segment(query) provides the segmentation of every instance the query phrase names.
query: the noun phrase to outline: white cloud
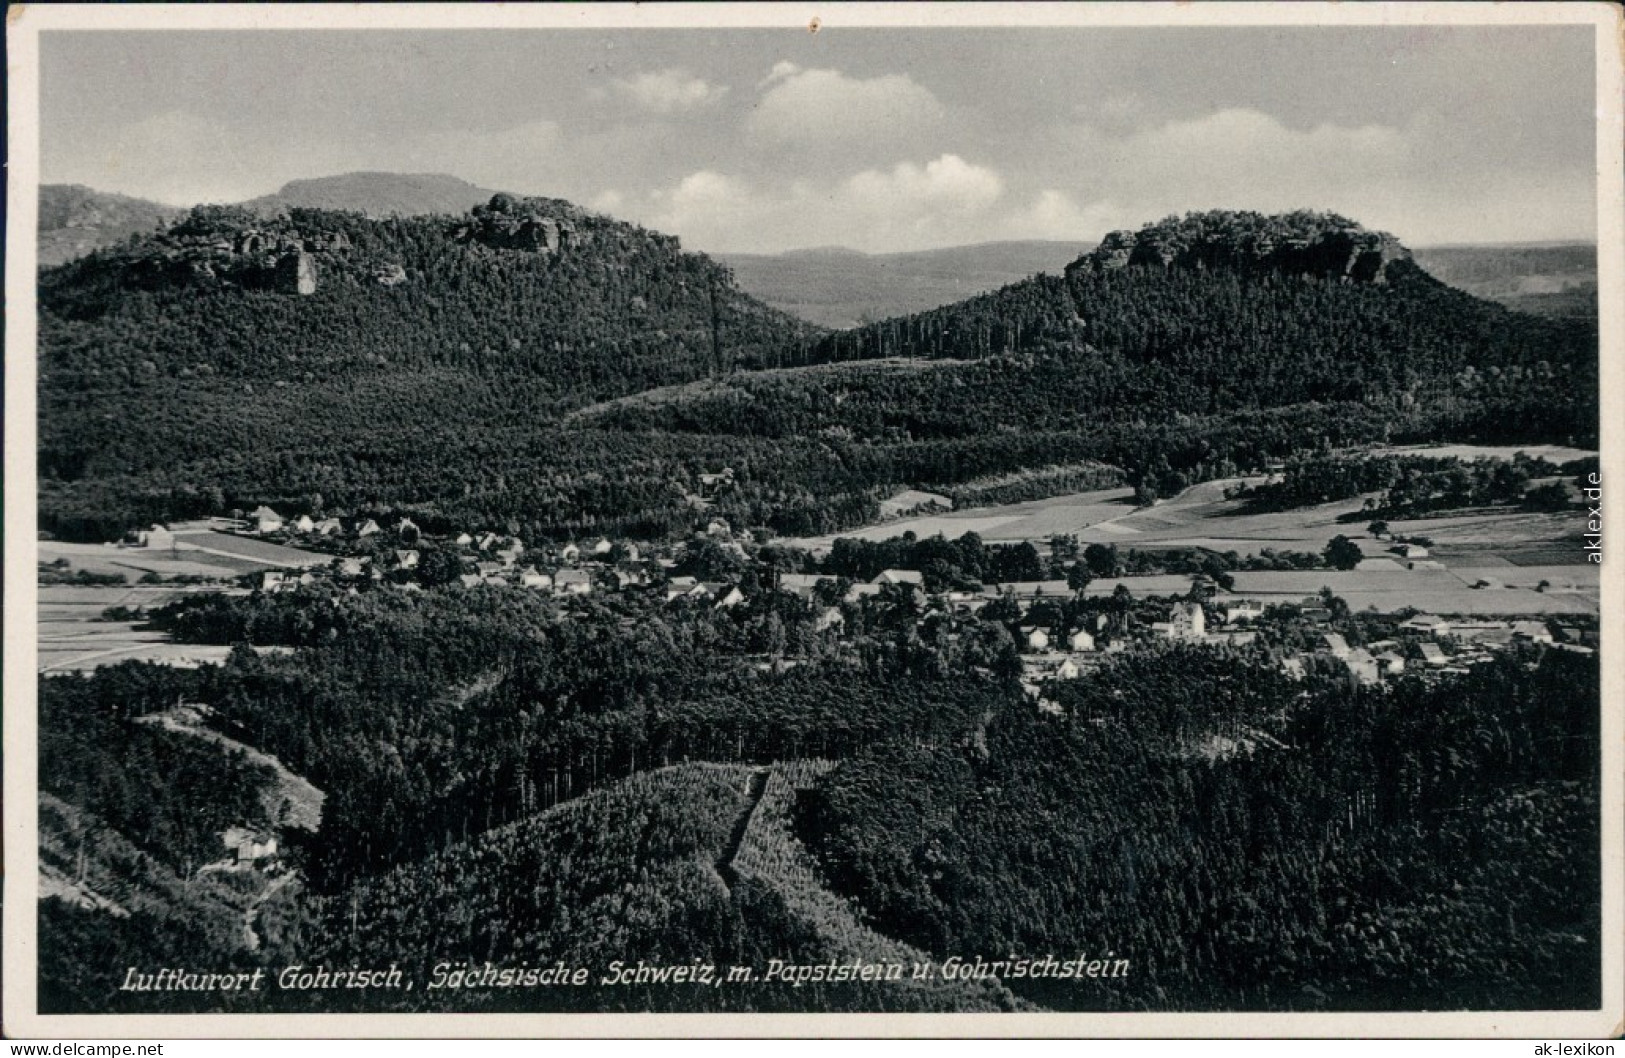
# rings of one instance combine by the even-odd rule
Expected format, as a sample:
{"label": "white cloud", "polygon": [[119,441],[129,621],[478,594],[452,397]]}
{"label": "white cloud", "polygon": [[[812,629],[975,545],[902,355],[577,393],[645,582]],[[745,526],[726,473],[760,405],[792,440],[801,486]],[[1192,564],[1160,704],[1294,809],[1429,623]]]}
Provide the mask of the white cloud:
{"label": "white cloud", "polygon": [[1379,124],[1353,127],[1324,124],[1306,129],[1291,129],[1272,116],[1247,108],[1228,108],[1193,118],[1117,133],[1088,123],[1059,130],[1055,138],[1064,148],[1057,154],[1067,159],[1066,184],[1045,206],[1057,220],[1065,219],[1065,203],[1089,202],[1071,221],[1093,220],[1133,227],[1173,212],[1213,208],[1273,211],[1304,207],[1339,210],[1364,220],[1354,209],[1384,201],[1400,191],[1414,165],[1416,146],[1413,131]]}
{"label": "white cloud", "polygon": [[672,189],[651,194],[645,223],[679,234],[696,247],[717,250],[824,244],[838,244],[866,250],[909,249],[977,239],[1004,197],[1004,179],[993,170],[948,153],[925,163],[902,162],[888,169],[865,169],[832,185],[819,186],[802,179],[778,186],[764,186],[711,170],[693,172]]}
{"label": "white cloud", "polygon": [[788,62],[779,62],[759,85],[763,93],[747,124],[754,133],[779,142],[818,142],[912,132],[941,121],[944,107],[930,91],[902,73],[866,79],[851,78],[834,69],[805,69]]}
{"label": "white cloud", "polygon": [[641,73],[632,78],[616,80],[615,86],[618,93],[642,109],[656,114],[671,114],[707,107],[720,101],[729,92],[726,86],[714,85],[682,68],[673,68],[659,71]]}
{"label": "white cloud", "polygon": [[1003,195],[1004,183],[999,174],[988,168],[971,164],[955,154],[945,154],[921,166],[908,162],[897,163],[890,171],[866,170],[846,180],[839,197],[850,207],[879,220],[894,217],[911,217],[915,223],[927,223],[935,217],[975,215],[993,205]]}

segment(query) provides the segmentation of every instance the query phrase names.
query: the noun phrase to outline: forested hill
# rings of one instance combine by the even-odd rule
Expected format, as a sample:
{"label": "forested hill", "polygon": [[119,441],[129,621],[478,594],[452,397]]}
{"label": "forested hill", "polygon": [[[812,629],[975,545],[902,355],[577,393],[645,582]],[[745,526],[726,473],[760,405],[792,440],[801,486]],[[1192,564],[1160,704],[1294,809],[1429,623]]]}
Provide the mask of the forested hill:
{"label": "forested hill", "polygon": [[[1114,232],[1057,276],[1042,275],[954,305],[827,336],[810,348],[808,360],[853,360],[898,356],[937,359],[1043,358],[1064,376],[1064,401],[1078,409],[1132,408],[1139,412],[1206,414],[1320,401],[1360,402],[1406,429],[1522,440],[1569,438],[1593,445],[1598,425],[1595,321],[1536,318],[1484,302],[1440,283],[1415,264],[1398,240],[1335,215],[1302,212],[1270,217],[1252,213],[1212,212],[1167,219],[1133,232]],[[1053,385],[1046,388],[1049,402],[1062,398]]]}
{"label": "forested hill", "polygon": [[[740,293],[727,269],[663,236],[552,200],[499,196],[461,218],[385,218],[296,209],[269,220],[232,207],[199,208],[170,230],[41,274],[41,528],[77,539],[104,539],[137,525],[269,503],[288,512],[410,510],[417,521],[515,530],[528,539],[683,535],[712,518],[800,537],[849,529],[877,517],[880,501],[904,487],[977,496],[988,482],[1033,477],[1027,500],[1109,463],[1149,498],[1311,448],[1392,439],[1595,445],[1598,424],[1595,320],[1528,317],[1435,281],[1393,239],[1332,215],[1199,214],[1113,235],[1058,276],[1040,275],[963,302],[831,335]],[[704,513],[684,501],[704,473],[732,468],[735,486]]]}
{"label": "forested hill", "polygon": [[[724,266],[681,249],[676,239],[555,201],[502,195],[462,216],[371,219],[353,213],[293,209],[271,219],[239,207],[198,207],[167,230],[43,271],[40,279],[40,476],[47,524],[76,481],[78,508],[130,508],[131,492],[263,488],[275,492],[281,476],[250,464],[271,456],[327,468],[302,477],[323,479],[346,501],[424,499],[428,454],[489,440],[520,422],[530,430],[580,404],[771,361],[817,329],[740,293]],[[361,495],[344,463],[386,471]],[[144,505],[153,517],[196,514],[156,500]],[[505,440],[514,455],[530,446],[522,439]]]}

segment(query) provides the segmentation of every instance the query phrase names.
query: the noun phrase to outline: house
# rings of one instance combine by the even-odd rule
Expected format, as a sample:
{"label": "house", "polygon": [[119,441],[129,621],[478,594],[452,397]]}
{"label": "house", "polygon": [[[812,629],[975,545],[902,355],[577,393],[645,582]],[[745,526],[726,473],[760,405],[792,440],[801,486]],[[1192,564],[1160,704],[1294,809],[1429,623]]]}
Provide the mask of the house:
{"label": "house", "polygon": [[555,590],[562,594],[581,595],[590,593],[593,588],[592,576],[587,572],[580,570],[560,570],[554,578]]}
{"label": "house", "polygon": [[1554,626],[1555,637],[1563,642],[1579,644],[1582,640],[1582,629],[1575,625],[1558,623]]}
{"label": "house", "polygon": [[175,546],[175,535],[167,527],[154,523],[145,533],[141,534],[140,541],[146,548],[156,550],[173,550]]}
{"label": "house", "polygon": [[1205,612],[1201,604],[1190,602],[1175,604],[1170,616],[1168,636],[1174,639],[1202,639],[1205,635]]}
{"label": "house", "polygon": [[506,567],[502,563],[489,560],[484,560],[476,562],[476,569],[481,578],[488,581],[500,578]]}
{"label": "house", "polygon": [[358,578],[363,576],[366,571],[367,560],[358,556],[338,559],[337,573],[342,577],[351,578]]}
{"label": "house", "polygon": [[734,472],[731,468],[725,467],[719,472],[712,473],[702,472],[699,476],[699,481],[702,493],[708,495],[717,493],[731,486],[734,481]]}
{"label": "house", "polygon": [[419,563],[420,555],[419,551],[411,549],[403,550],[398,549],[393,552],[396,567],[402,569],[416,569]]}
{"label": "house", "polygon": [[1374,656],[1385,674],[1396,675],[1403,673],[1406,666],[1403,656],[1392,650],[1388,650]]}
{"label": "house", "polygon": [[559,557],[562,562],[573,565],[580,562],[581,552],[580,546],[570,543],[559,550]]}
{"label": "house", "polygon": [[870,583],[874,585],[911,585],[924,590],[923,574],[919,571],[895,569],[887,569],[878,574]]}
{"label": "house", "polygon": [[460,576],[459,580],[462,585],[470,588],[478,586],[484,583],[484,579],[479,573],[468,573]]}
{"label": "house", "polygon": [[1553,637],[1544,622],[1538,621],[1517,621],[1512,623],[1512,633],[1514,638],[1521,641],[1545,644],[1549,645],[1553,643]]}
{"label": "house", "polygon": [[1425,664],[1437,668],[1448,664],[1449,659],[1437,644],[1430,642],[1420,644],[1420,648]]}
{"label": "house", "polygon": [[330,517],[315,522],[311,531],[318,535],[325,536],[335,535],[342,532],[342,525],[339,519]]}
{"label": "house", "polygon": [[1096,648],[1095,638],[1090,632],[1080,629],[1073,632],[1067,637],[1066,642],[1069,649],[1074,652],[1087,652],[1092,651]]}
{"label": "house", "polygon": [[460,547],[469,547],[473,542],[473,538],[468,532],[460,532],[454,539],[454,544]]}
{"label": "house", "polygon": [[520,587],[546,591],[552,590],[554,586],[554,577],[550,574],[533,570],[525,570],[520,577]]}
{"label": "house", "polygon": [[594,556],[608,556],[613,549],[613,545],[611,541],[606,538],[601,537],[591,545],[591,551]]}
{"label": "house", "polygon": [[523,554],[523,545],[516,541],[511,545],[495,552],[496,557],[504,567],[511,567],[515,565]]}
{"label": "house", "polygon": [[409,543],[417,540],[421,534],[419,527],[409,518],[403,516],[396,524],[395,531],[404,541]]}
{"label": "house", "polygon": [[268,592],[275,592],[281,590],[287,582],[284,572],[272,570],[259,573],[258,586],[261,591]]}
{"label": "house", "polygon": [[713,519],[707,525],[705,534],[714,537],[726,537],[731,536],[731,528],[728,522],[723,519]]}
{"label": "house", "polygon": [[1290,678],[1301,681],[1305,678],[1305,668],[1301,658],[1293,656],[1283,659],[1280,663],[1281,670]]}
{"label": "house", "polygon": [[1069,680],[1076,679],[1084,670],[1078,659],[1068,656],[1055,668],[1054,678]]}
{"label": "house", "polygon": [[270,507],[262,505],[249,514],[248,519],[252,531],[259,533],[268,533],[278,531],[284,524],[284,519]]}
{"label": "house", "polygon": [[1256,641],[1257,632],[1250,630],[1227,630],[1222,632],[1210,633],[1207,639],[1216,640],[1219,644],[1234,647],[1246,646]]}
{"label": "house", "polygon": [[1403,623],[1400,627],[1409,630],[1437,636],[1449,634],[1451,629],[1450,623],[1440,617],[1429,614],[1418,614]]}
{"label": "house", "polygon": [[1035,652],[1048,650],[1050,644],[1050,636],[1046,629],[1035,627],[1023,627],[1022,632],[1022,639],[1027,649]]}
{"label": "house", "polygon": [[292,522],[292,528],[296,531],[302,533],[308,533],[314,531],[316,523],[312,520],[308,514],[302,514]]}
{"label": "house", "polygon": [[501,543],[501,539],[497,534],[490,532],[482,533],[477,542],[477,548],[482,551],[491,550]]}
{"label": "house", "polygon": [[853,584],[843,598],[843,602],[854,603],[863,598],[878,596],[881,590],[881,586],[873,584]]}
{"label": "house", "polygon": [[1344,637],[1338,633],[1327,633],[1322,635],[1322,640],[1326,650],[1338,659],[1345,660],[1350,657],[1351,651],[1349,646]]}
{"label": "house", "polygon": [[1262,618],[1264,613],[1264,605],[1256,600],[1239,600],[1226,605],[1224,612],[1224,616],[1226,624],[1233,624],[1243,621],[1256,621]]}
{"label": "house", "polygon": [[809,574],[781,573],[777,575],[777,589],[805,599],[810,599],[814,597],[814,590],[819,582],[828,578],[821,575]]}
{"label": "house", "polygon": [[375,520],[369,518],[364,521],[356,528],[356,537],[364,537],[375,534],[382,530]]}
{"label": "house", "polygon": [[1356,681],[1362,685],[1370,686],[1380,683],[1380,668],[1376,659],[1365,648],[1356,648],[1348,652],[1344,660]]}
{"label": "house", "polygon": [[1389,550],[1407,559],[1424,559],[1429,557],[1429,552],[1427,548],[1421,545],[1413,543],[1402,543]]}
{"label": "house", "polygon": [[277,854],[277,843],[274,837],[262,838],[246,828],[232,827],[221,833],[222,841],[227,851],[234,854],[237,865],[249,865]]}
{"label": "house", "polygon": [[814,622],[814,630],[820,632],[833,628],[844,628],[844,616],[837,607],[825,607]]}
{"label": "house", "polygon": [[717,583],[703,585],[711,597],[715,598],[715,609],[721,609],[730,608],[744,601],[745,597],[738,587]]}

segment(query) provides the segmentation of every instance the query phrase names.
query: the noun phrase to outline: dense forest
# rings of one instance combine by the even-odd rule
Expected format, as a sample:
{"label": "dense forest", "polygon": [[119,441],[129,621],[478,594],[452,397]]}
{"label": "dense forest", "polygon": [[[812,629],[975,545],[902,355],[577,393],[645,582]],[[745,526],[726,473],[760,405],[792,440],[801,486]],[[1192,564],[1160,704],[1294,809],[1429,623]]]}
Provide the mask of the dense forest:
{"label": "dense forest", "polygon": [[[980,753],[940,754],[897,743],[870,748],[822,777],[804,809],[811,844],[834,883],[902,938],[941,955],[1088,950],[1133,955],[1135,973],[1080,994],[1077,983],[1023,982],[1016,991],[1046,1005],[1100,1009],[1536,1009],[1592,1005],[1599,1000],[1596,977],[1571,972],[1596,963],[1597,911],[1598,867],[1596,666],[1594,660],[1549,654],[1533,672],[1514,660],[1440,687],[1408,682],[1389,695],[1318,684],[1305,693],[1274,668],[1254,667],[1199,649],[1130,658],[1103,678],[1067,684],[1057,693],[1066,715],[1051,719],[1012,709],[999,714]],[[1561,860],[1577,871],[1560,879],[1542,864]]]}
{"label": "dense forest", "polygon": [[[183,671],[133,662],[42,681],[42,830],[61,892],[97,895],[43,903],[43,993],[54,1009],[140,1009],[150,996],[117,995],[82,968],[101,955],[132,966],[170,957],[223,966],[399,960],[420,976],[451,963],[697,959],[759,966],[769,959],[862,959],[907,950],[907,961],[1114,950],[1135,966],[1123,981],[1024,981],[966,994],[941,980],[911,986],[685,992],[667,987],[564,994],[496,991],[235,996],[231,1009],[513,1009],[806,1009],[813,1000],[863,1009],[1159,1009],[1585,1006],[1596,998],[1574,967],[1596,962],[1596,657],[1530,647],[1450,680],[1409,677],[1388,688],[1361,688],[1329,660],[1289,679],[1273,652],[1306,647],[1302,622],[1272,609],[1251,647],[1142,647],[1113,655],[1087,679],[1051,684],[1047,712],[1020,690],[1014,627],[1092,628],[1105,644],[1167,617],[1171,600],[1057,595],[1025,612],[1000,599],[974,615],[928,614],[906,586],[840,604],[842,629],[823,628],[817,606],[756,575],[738,606],[665,604],[659,591],[557,600],[510,588],[333,590],[198,598],[155,615],[182,640],[244,643],[223,665]],[[220,735],[272,755],[325,792],[319,829],[286,826],[287,809],[268,811],[265,769],[156,721],[185,705]],[[286,874],[206,872],[222,828],[276,833]],[[1329,601],[1329,617],[1355,644],[1394,634],[1393,625]],[[1119,570],[1126,556],[1102,547],[1072,559],[1100,574]],[[927,550],[976,562],[976,540],[938,541]],[[217,996],[158,996],[165,1008],[211,1008]],[[259,656],[246,644],[293,646],[293,653]]]}
{"label": "dense forest", "polygon": [[[552,200],[499,197],[467,217],[378,219],[298,209],[270,219],[223,207],[196,210],[173,228],[41,273],[40,436],[41,527],[66,538],[105,539],[138,524],[270,503],[298,511],[404,507],[474,528],[514,526],[530,540],[603,532],[658,539],[704,520],[686,499],[698,474],[733,467],[737,486],[706,516],[789,535],[825,534],[873,520],[885,496],[904,486],[944,491],[966,502],[1011,502],[1124,476],[1148,499],[1314,447],[1389,439],[1596,443],[1595,326],[1520,315],[1445,287],[1420,270],[1391,241],[1334,218],[1295,214],[1281,221],[1298,258],[1255,246],[1272,219],[1219,213],[1150,227],[1126,242],[1171,245],[1169,257],[1103,246],[1058,277],[1040,276],[958,304],[829,336],[738,293],[725,269],[663,237]],[[1206,248],[1232,227],[1247,253]],[[1331,268],[1374,252],[1382,268]]]}

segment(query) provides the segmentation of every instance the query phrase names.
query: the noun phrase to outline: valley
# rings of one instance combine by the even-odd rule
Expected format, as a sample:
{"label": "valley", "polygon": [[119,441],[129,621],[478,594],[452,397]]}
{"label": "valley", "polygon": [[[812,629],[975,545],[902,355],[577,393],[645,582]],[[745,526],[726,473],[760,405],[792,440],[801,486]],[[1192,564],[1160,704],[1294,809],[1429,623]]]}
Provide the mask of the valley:
{"label": "valley", "polygon": [[[720,263],[663,235],[560,200],[490,193],[446,211],[464,187],[416,177],[375,186],[365,175],[242,207],[200,207],[162,229],[41,273],[39,491],[42,998],[51,1012],[217,1010],[260,1012],[1366,1010],[1471,1002],[1549,1009],[1596,999],[1567,969],[1596,952],[1600,910],[1572,887],[1595,882],[1599,576],[1582,549],[1584,481],[1598,469],[1594,322],[1518,313],[1443,283],[1394,237],[1332,214],[1191,213],[1083,245],[1011,244],[869,262],[915,293],[872,282],[876,317],[844,330],[849,294],[766,262]],[[802,982],[744,975],[730,988],[652,984],[208,996],[121,994],[89,965],[390,966],[425,984],[444,968],[615,965],[835,968]],[[1111,951],[1134,967],[1110,978],[891,981],[839,969]],[[747,264],[789,292],[752,294]]]}

